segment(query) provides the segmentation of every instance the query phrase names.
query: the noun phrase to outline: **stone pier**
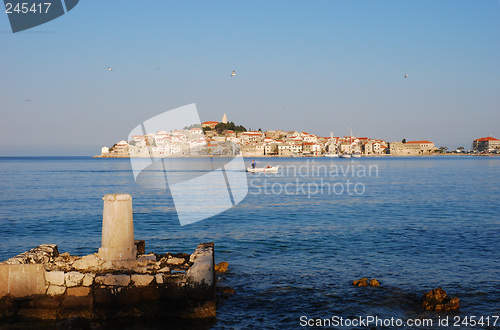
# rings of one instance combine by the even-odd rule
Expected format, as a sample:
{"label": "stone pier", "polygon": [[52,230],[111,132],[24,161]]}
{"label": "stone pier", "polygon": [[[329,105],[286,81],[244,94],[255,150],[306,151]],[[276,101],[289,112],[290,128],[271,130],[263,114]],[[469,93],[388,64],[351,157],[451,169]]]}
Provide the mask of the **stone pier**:
{"label": "stone pier", "polygon": [[[57,245],[45,244],[0,263],[0,318],[16,316],[43,319],[60,319],[77,316],[93,319],[103,319],[119,317],[170,316],[185,318],[214,318],[216,314],[216,280],[214,268],[214,243],[201,243],[192,254],[177,253],[171,254],[144,253],[144,241],[134,241],[131,196],[122,194],[104,196],[102,246],[97,253],[84,256],[72,256],[68,253],[59,253]],[[138,245],[142,254],[137,254]]]}

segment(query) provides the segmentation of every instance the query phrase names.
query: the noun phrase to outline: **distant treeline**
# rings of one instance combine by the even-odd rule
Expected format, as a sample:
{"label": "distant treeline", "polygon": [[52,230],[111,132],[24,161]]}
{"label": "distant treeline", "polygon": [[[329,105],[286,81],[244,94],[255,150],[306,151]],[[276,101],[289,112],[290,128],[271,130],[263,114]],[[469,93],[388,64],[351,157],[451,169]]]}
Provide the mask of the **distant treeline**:
{"label": "distant treeline", "polygon": [[[235,132],[246,132],[247,130],[244,126],[240,125],[235,125],[234,122],[229,122],[227,123],[220,123],[215,126],[215,129],[218,134],[221,134],[229,130],[231,130]],[[203,127],[204,132],[210,130],[210,128],[208,127]]]}

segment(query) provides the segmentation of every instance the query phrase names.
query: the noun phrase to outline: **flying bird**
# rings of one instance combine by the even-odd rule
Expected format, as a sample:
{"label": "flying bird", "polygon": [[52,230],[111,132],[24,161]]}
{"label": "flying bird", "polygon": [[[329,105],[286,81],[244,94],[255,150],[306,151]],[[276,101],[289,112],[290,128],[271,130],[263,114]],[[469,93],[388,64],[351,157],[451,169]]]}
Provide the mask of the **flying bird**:
{"label": "flying bird", "polygon": [[108,71],[113,71],[111,67],[108,67]]}
{"label": "flying bird", "polygon": [[235,76],[236,74],[234,70],[233,71],[231,75],[231,77]]}
{"label": "flying bird", "polygon": [[158,67],[153,70],[159,71],[160,69],[160,67]]}
{"label": "flying bird", "polygon": [[29,99],[25,99],[26,102],[31,102],[31,100]]}
{"label": "flying bird", "polygon": [[408,74],[405,74],[404,76],[405,80],[408,76]]}

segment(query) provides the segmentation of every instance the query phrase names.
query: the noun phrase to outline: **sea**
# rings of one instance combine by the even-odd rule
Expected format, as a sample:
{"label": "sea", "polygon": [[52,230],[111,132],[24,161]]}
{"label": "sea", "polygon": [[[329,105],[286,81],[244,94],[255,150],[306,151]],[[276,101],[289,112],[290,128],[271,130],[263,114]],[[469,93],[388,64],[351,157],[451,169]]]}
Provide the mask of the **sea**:
{"label": "sea", "polygon": [[[92,323],[92,328],[151,329],[297,329],[322,326],[334,329],[437,329],[500,328],[500,157],[456,156],[332,158],[255,158],[258,168],[266,165],[281,166],[277,173],[246,174],[248,193],[241,202],[207,219],[181,226],[169,187],[155,189],[141,186],[135,182],[130,160],[83,157],[0,157],[0,260],[4,260],[44,243],[57,244],[59,251],[81,256],[97,252],[101,242],[103,195],[111,193],[132,194],[135,237],[146,241],[146,250],[157,253],[176,252],[191,253],[199,243],[215,241],[215,262],[228,261],[229,271],[218,276],[218,285],[233,288],[234,294],[218,295],[217,318],[209,322],[173,321],[159,317],[145,320],[118,320]],[[450,296],[460,298],[460,310],[451,312],[422,311],[420,300],[426,292],[441,286]],[[52,321],[2,320],[0,329],[52,328],[58,325]],[[379,280],[380,287],[356,287],[351,282],[363,277]],[[217,204],[216,187],[199,186]],[[252,159],[243,159],[248,167]],[[194,163],[202,160],[188,159]]]}

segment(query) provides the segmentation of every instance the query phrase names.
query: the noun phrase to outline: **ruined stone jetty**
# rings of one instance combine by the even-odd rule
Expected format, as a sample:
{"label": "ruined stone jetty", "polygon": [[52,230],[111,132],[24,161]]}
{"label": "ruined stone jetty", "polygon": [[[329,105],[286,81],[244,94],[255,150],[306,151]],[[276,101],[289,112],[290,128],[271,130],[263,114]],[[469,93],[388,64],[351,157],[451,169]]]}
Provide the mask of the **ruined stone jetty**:
{"label": "ruined stone jetty", "polygon": [[131,196],[126,194],[111,194],[104,197],[102,245],[98,253],[85,256],[72,256],[67,253],[59,253],[57,245],[45,244],[0,263],[0,318],[17,316],[41,319],[61,319],[76,316],[92,319],[104,319],[120,317],[169,316],[184,318],[214,318],[216,314],[216,280],[214,268],[214,243],[205,243],[198,245],[192,254],[145,254],[144,241],[134,241]]}

